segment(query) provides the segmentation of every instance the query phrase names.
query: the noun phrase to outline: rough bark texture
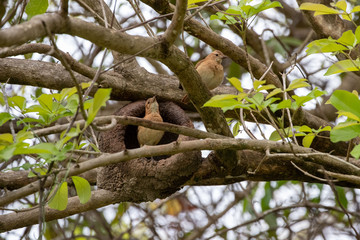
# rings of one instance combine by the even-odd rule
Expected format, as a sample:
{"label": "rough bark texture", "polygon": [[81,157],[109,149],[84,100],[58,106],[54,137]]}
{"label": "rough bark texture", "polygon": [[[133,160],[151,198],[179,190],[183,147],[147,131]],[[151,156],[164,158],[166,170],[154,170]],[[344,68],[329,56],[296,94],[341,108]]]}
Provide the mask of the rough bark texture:
{"label": "rough bark texture", "polygon": [[[199,167],[201,156],[200,151],[191,151],[193,152],[181,153],[171,156],[159,156],[152,159],[143,158],[135,159],[122,163],[112,165],[101,168],[98,174],[97,184],[99,188],[117,192],[129,192],[127,201],[136,202],[147,200],[147,202],[159,197],[166,197],[179,189]],[[114,129],[101,133],[99,137],[99,142],[100,150],[104,152],[114,153],[129,149],[138,148],[137,135],[137,126],[126,126],[118,124]],[[171,102],[159,103],[161,115],[165,123],[166,122],[194,128],[192,122],[181,108]],[[117,111],[115,115],[143,117],[145,113],[145,101],[138,101],[125,106]],[[159,144],[164,144],[179,140],[180,141],[185,141],[193,139],[189,137],[166,132]]]}

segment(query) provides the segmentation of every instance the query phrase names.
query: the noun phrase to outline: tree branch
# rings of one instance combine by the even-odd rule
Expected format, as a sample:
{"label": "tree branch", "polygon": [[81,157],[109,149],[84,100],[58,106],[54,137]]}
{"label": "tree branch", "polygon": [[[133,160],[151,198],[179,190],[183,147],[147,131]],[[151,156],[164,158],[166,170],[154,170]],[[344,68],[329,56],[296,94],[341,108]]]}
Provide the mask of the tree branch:
{"label": "tree branch", "polygon": [[[75,214],[95,209],[112,204],[120,202],[120,200],[117,196],[116,193],[105,190],[98,190],[92,192],[91,198],[86,204],[81,204],[78,197],[72,197],[68,199],[68,203],[67,207],[64,211],[60,211],[56,210],[46,207],[44,212],[46,221],[49,221],[66,217]],[[20,212],[7,214],[0,216],[0,232],[10,231],[10,230],[27,226],[33,225],[38,223],[39,212],[39,208],[34,208],[29,210],[25,210]]]}
{"label": "tree branch", "polygon": [[168,46],[172,45],[176,39],[180,34],[183,28],[183,24],[187,7],[187,0],[184,0],[180,1],[176,1],[176,6],[174,14],[170,24],[163,35],[164,39],[164,40]]}
{"label": "tree branch", "polygon": [[[291,154],[283,155],[277,153],[276,158],[283,157],[287,159],[296,159],[300,158],[301,162],[305,160],[328,167],[330,171],[360,176],[360,168],[339,158],[326,154],[317,152],[312,149],[296,146],[291,146],[278,142],[261,140],[230,139],[210,139],[179,142],[155,146],[146,146],[141,148],[128,150],[112,154],[106,154],[88,161],[77,164],[68,170],[61,170],[57,177],[60,178],[64,177],[66,173],[68,177],[80,174],[95,168],[99,167],[131,160],[136,158],[165,155],[172,155],[177,153],[201,150],[221,150],[225,149],[236,150],[251,150],[264,152],[267,150],[278,153],[295,153],[293,158]],[[39,190],[39,182],[35,182],[10,193],[0,199],[0,206],[3,206],[17,199],[22,198]],[[49,176],[43,187],[49,187],[55,179]],[[241,157],[240,155],[238,161],[234,168],[241,166]],[[296,154],[300,154],[298,157]]]}

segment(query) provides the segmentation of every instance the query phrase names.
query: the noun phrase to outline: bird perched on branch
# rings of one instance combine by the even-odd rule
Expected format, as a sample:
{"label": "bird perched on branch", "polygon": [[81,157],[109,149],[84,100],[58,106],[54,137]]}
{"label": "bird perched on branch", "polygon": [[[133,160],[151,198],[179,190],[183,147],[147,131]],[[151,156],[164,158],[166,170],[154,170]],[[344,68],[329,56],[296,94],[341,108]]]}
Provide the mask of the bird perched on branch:
{"label": "bird perched on branch", "polygon": [[[141,147],[145,145],[157,145],[160,141],[164,134],[164,132],[162,131],[152,129],[143,127],[144,126],[139,126],[138,128],[138,132],[137,137],[139,144]],[[147,99],[146,103],[145,104],[145,114],[144,119],[150,120],[152,121],[163,122],[163,120],[160,114],[159,109],[159,105],[157,101],[155,95],[154,97]]]}
{"label": "bird perched on branch", "polygon": [[[195,67],[195,68],[201,77],[202,80],[205,84],[208,89],[211,90],[215,88],[221,84],[223,80],[224,75],[223,66],[221,65],[222,61],[226,56],[220,51],[219,50],[215,50],[202,60],[197,63]],[[186,94],[182,101],[187,103],[188,99],[187,95]]]}

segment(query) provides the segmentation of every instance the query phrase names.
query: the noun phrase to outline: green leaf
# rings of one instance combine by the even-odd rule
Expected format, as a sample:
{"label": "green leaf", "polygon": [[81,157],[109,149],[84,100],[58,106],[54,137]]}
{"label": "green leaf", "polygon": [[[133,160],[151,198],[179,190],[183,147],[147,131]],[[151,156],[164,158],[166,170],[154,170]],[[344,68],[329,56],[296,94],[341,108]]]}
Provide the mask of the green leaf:
{"label": "green leaf", "polygon": [[229,6],[229,7],[226,11],[226,13],[233,15],[238,15],[243,18],[247,17],[244,15],[246,14],[243,9],[243,7],[244,5],[241,6],[241,5],[236,6],[232,5],[233,6]]}
{"label": "green leaf", "polygon": [[347,117],[349,119],[356,120],[354,121],[360,122],[360,118],[354,114],[350,112],[347,112],[340,110],[338,112],[338,117],[343,116]]}
{"label": "green leaf", "polygon": [[302,125],[299,129],[300,132],[312,132],[312,129],[309,127],[305,125]]}
{"label": "green leaf", "polygon": [[275,89],[269,93],[266,97],[266,99],[267,99],[274,96],[275,95],[280,93],[283,91],[279,88],[277,88]]}
{"label": "green leaf", "polygon": [[68,189],[67,182],[63,182],[57,190],[55,194],[51,200],[49,201],[48,206],[53,209],[55,209],[61,211],[66,209],[68,201]]}
{"label": "green leaf", "polygon": [[0,92],[0,105],[4,106],[5,104],[4,96],[2,92]]}
{"label": "green leaf", "polygon": [[263,81],[255,80],[253,84],[255,90],[257,90],[259,87],[261,85],[267,82],[264,80]]}
{"label": "green leaf", "polygon": [[358,6],[360,5],[356,6],[352,9],[350,13],[360,12],[358,11],[360,11],[360,6]]}
{"label": "green leaf", "polygon": [[300,5],[300,10],[304,10],[315,11],[314,17],[315,16],[329,14],[337,14],[341,13],[337,10],[333,8],[328,7],[322,4],[308,3],[304,3]]}
{"label": "green leaf", "polygon": [[52,112],[53,108],[53,98],[52,94],[42,94],[38,99],[39,103],[42,108],[50,113]]}
{"label": "green leaf", "polygon": [[313,133],[309,133],[311,134],[308,134],[303,138],[302,143],[303,146],[308,148],[311,146],[311,142],[312,144],[314,137],[315,139],[315,134]]}
{"label": "green leaf", "polygon": [[[3,145],[2,146],[0,145],[0,149],[1,149],[0,152],[0,160],[4,160],[6,161],[10,159],[14,154],[13,154],[16,148],[16,145],[14,144],[7,146],[6,147]],[[5,148],[2,148],[1,147],[3,147]],[[1,144],[1,140],[0,142]]]}
{"label": "green leaf", "polygon": [[289,99],[285,100],[283,100],[279,103],[278,104],[274,104],[270,105],[270,108],[272,112],[275,112],[281,109],[288,108],[290,108],[292,104],[291,100]]}
{"label": "green leaf", "polygon": [[348,201],[346,197],[346,193],[343,187],[341,187],[335,186],[338,197],[339,203],[337,203],[337,205],[340,204],[346,209],[347,209],[348,203]]}
{"label": "green leaf", "polygon": [[330,139],[332,142],[347,141],[348,141],[360,135],[360,123],[348,122],[346,123],[341,123],[332,129],[330,133]]}
{"label": "green leaf", "polygon": [[85,179],[81,177],[75,176],[70,177],[72,178],[74,184],[78,195],[80,200],[80,203],[84,204],[90,200],[91,196],[91,188],[89,182]]}
{"label": "green leaf", "polygon": [[48,0],[30,0],[26,6],[25,11],[26,13],[29,17],[29,19],[36,15],[42,14],[45,13],[48,7]]}
{"label": "green leaf", "polygon": [[[295,126],[292,128],[288,127],[280,130],[281,134],[285,137],[288,138],[293,136],[295,132],[295,136],[305,136],[305,133],[301,132],[300,131],[300,126]],[[271,135],[269,139],[269,140],[273,141],[277,141],[282,139],[279,134],[276,130],[274,130]]]}
{"label": "green leaf", "polygon": [[324,91],[319,90],[316,86],[315,89],[314,89],[309,93],[306,95],[312,97],[314,99],[321,96],[325,94],[328,94],[326,93],[328,92]]}
{"label": "green leaf", "polygon": [[12,134],[8,133],[3,133],[5,134],[0,134],[0,143],[1,145],[6,144],[13,143],[13,138]]}
{"label": "green leaf", "polygon": [[188,8],[194,7],[198,6],[196,4],[198,3],[208,1],[206,0],[188,0]]}
{"label": "green leaf", "polygon": [[270,141],[277,141],[282,139],[279,134],[275,129],[271,134],[269,138]]}
{"label": "green leaf", "polygon": [[253,6],[248,6],[250,7],[248,11],[247,16],[249,18],[261,12],[271,8],[280,7],[282,8],[282,6],[279,2],[275,1],[265,0],[263,2]]}
{"label": "green leaf", "polygon": [[3,113],[0,113],[0,126],[1,126],[8,121],[12,119],[12,117],[9,113],[5,112],[1,112]]}
{"label": "green leaf", "polygon": [[239,124],[238,120],[234,125],[232,129],[232,131],[235,138],[239,133],[240,122]]}
{"label": "green leaf", "polygon": [[16,142],[22,142],[27,139],[33,138],[34,136],[32,132],[28,131],[27,131],[23,129],[24,130],[19,131],[16,136]]}
{"label": "green leaf", "polygon": [[[67,98],[68,99],[76,93],[77,93],[77,88],[75,87],[71,87],[73,88],[64,88],[60,93],[59,101],[62,101]],[[84,82],[80,84],[82,89],[88,88],[91,84],[91,82]],[[77,95],[76,98],[78,99]]]}
{"label": "green leaf", "polygon": [[280,102],[277,106],[277,110],[285,108],[290,108],[291,106],[291,100],[289,99],[285,100],[284,100]]}
{"label": "green leaf", "polygon": [[55,143],[40,143],[38,144],[37,144],[33,146],[29,147],[30,149],[34,150],[34,153],[56,153],[58,151],[54,144]]}
{"label": "green leaf", "polygon": [[45,168],[34,168],[33,171],[30,171],[28,175],[29,178],[34,177],[38,176],[33,172],[34,171],[40,175],[46,175],[47,171],[47,169]]}
{"label": "green leaf", "polygon": [[18,107],[22,112],[26,107],[26,99],[24,97],[20,96],[12,96],[14,97],[10,97],[8,98],[9,106],[12,107]]}
{"label": "green leaf", "polygon": [[345,12],[346,12],[347,6],[347,4],[345,0],[341,0],[337,2],[336,2],[335,6],[339,9]]}
{"label": "green leaf", "polygon": [[237,23],[237,19],[236,21],[235,18],[231,16],[227,15],[222,12],[217,12],[216,15],[211,15],[210,20],[216,20],[214,19],[221,20],[225,21],[225,24],[233,24]]}
{"label": "green leaf", "polygon": [[291,97],[295,100],[297,107],[301,107],[302,106],[307,102],[313,99],[312,97],[308,96],[300,96],[294,95]]}
{"label": "green leaf", "polygon": [[250,109],[249,108],[249,104],[243,104],[240,102],[233,99],[226,99],[228,100],[224,100],[221,102],[215,102],[208,106],[215,107],[220,107],[225,113],[228,110],[232,110],[238,108]]}
{"label": "green leaf", "polygon": [[249,97],[244,98],[249,102],[255,104],[250,106],[254,108],[255,108],[255,105],[260,111],[265,107],[264,104],[264,97],[263,93],[259,93],[259,92],[254,95],[255,96]]}
{"label": "green leaf", "polygon": [[[80,126],[81,125],[76,125],[76,128],[71,128],[69,131],[65,130],[60,134],[60,139],[56,144],[57,149],[61,149],[63,146],[65,144],[70,140],[75,137],[78,136],[81,131]],[[65,134],[66,132],[66,136]]]}
{"label": "green leaf", "polygon": [[263,102],[262,106],[264,107],[264,108],[269,106],[270,104],[270,107],[274,105],[275,104],[271,104],[274,103],[276,101],[280,100],[280,98],[271,98]]}
{"label": "green leaf", "polygon": [[348,48],[342,45],[337,43],[336,40],[333,39],[329,37],[328,39],[322,39],[316,40],[308,44],[307,49],[306,51],[308,55],[316,53],[320,53],[335,52],[348,50]]}
{"label": "green leaf", "polygon": [[[355,31],[356,43],[357,44],[359,44],[360,42],[360,26],[358,26]],[[358,6],[359,8],[359,12],[360,10],[360,6]]]}
{"label": "green leaf", "polygon": [[92,105],[89,109],[88,116],[86,123],[88,125],[93,121],[97,113],[103,105],[104,107],[105,105],[107,100],[111,98],[110,97],[111,89],[110,88],[104,89],[106,88],[100,88],[102,89],[98,89],[94,96],[94,100]]}
{"label": "green leaf", "polygon": [[360,118],[360,101],[357,96],[347,91],[343,90],[336,90],[332,95],[329,100],[329,101],[337,110],[341,110],[341,111],[353,113],[355,115]]}
{"label": "green leaf", "polygon": [[354,158],[359,159],[360,157],[360,144],[358,145],[356,145],[350,153]]}
{"label": "green leaf", "polygon": [[349,30],[345,32],[342,35],[337,41],[338,42],[347,46],[353,47],[355,44],[355,36],[353,32],[351,31],[353,30]]}
{"label": "green leaf", "polygon": [[276,88],[273,84],[268,84],[270,85],[265,85],[257,89],[259,90],[257,91],[268,90]]}
{"label": "green leaf", "polygon": [[[243,93],[241,93],[238,95],[227,94],[217,95],[213,96],[212,98],[203,105],[203,107],[219,107],[223,109],[223,111],[231,110],[235,108],[242,108],[249,109],[249,106],[250,105],[241,103],[240,100],[244,98],[247,94]],[[237,100],[233,99],[235,98],[239,100]]]}
{"label": "green leaf", "polygon": [[319,132],[330,131],[332,130],[331,126],[327,126],[323,128],[321,128],[317,131]]}
{"label": "green leaf", "polygon": [[296,79],[292,81],[289,86],[286,90],[286,91],[290,91],[295,89],[304,87],[308,87],[311,85],[307,83],[307,79]]}
{"label": "green leaf", "polygon": [[262,211],[266,211],[266,210],[270,209],[270,201],[272,198],[272,189],[270,183],[271,182],[266,182],[265,186],[264,187],[265,194],[263,198],[261,199],[261,203]]}
{"label": "green leaf", "polygon": [[221,107],[221,102],[225,100],[231,99],[237,102],[239,102],[238,101],[234,99],[238,97],[237,95],[229,94],[219,94],[221,95],[216,95],[214,96],[203,105],[203,107]]}
{"label": "green leaf", "polygon": [[345,72],[358,71],[360,70],[360,64],[359,60],[354,60],[346,59],[348,60],[344,60],[337,62],[331,66],[329,68],[325,74],[324,75],[324,76],[328,76],[333,74]]}
{"label": "green leaf", "polygon": [[237,78],[235,77],[231,77],[233,78],[227,78],[227,79],[239,92],[243,92],[244,91],[241,85],[241,81]]}

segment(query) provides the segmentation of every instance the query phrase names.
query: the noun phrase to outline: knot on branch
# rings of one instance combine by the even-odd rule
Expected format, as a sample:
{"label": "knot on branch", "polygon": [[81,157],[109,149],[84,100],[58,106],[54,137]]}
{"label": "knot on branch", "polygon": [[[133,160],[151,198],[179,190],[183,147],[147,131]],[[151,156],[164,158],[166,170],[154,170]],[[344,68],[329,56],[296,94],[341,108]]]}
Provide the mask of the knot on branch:
{"label": "knot on branch", "polygon": [[[123,201],[140,202],[147,201],[151,201],[157,198],[164,198],[177,191],[193,174],[197,170],[201,160],[201,151],[193,151],[191,152],[181,153],[170,156],[157,156],[152,159],[148,158],[140,158],[104,167],[99,170],[97,182],[99,188],[108,190],[119,193]],[[100,151],[111,153],[118,152],[128,149],[138,148],[139,144],[137,140],[137,126],[126,125],[117,124],[115,128],[105,132],[101,132],[99,138]],[[159,106],[160,113],[165,123],[166,122],[193,128],[192,122],[181,108],[172,102],[160,102]],[[145,114],[145,101],[138,101],[125,106],[113,114],[123,116],[143,117]],[[158,145],[165,144],[175,141],[187,141],[193,139],[190,137],[166,132]]]}

